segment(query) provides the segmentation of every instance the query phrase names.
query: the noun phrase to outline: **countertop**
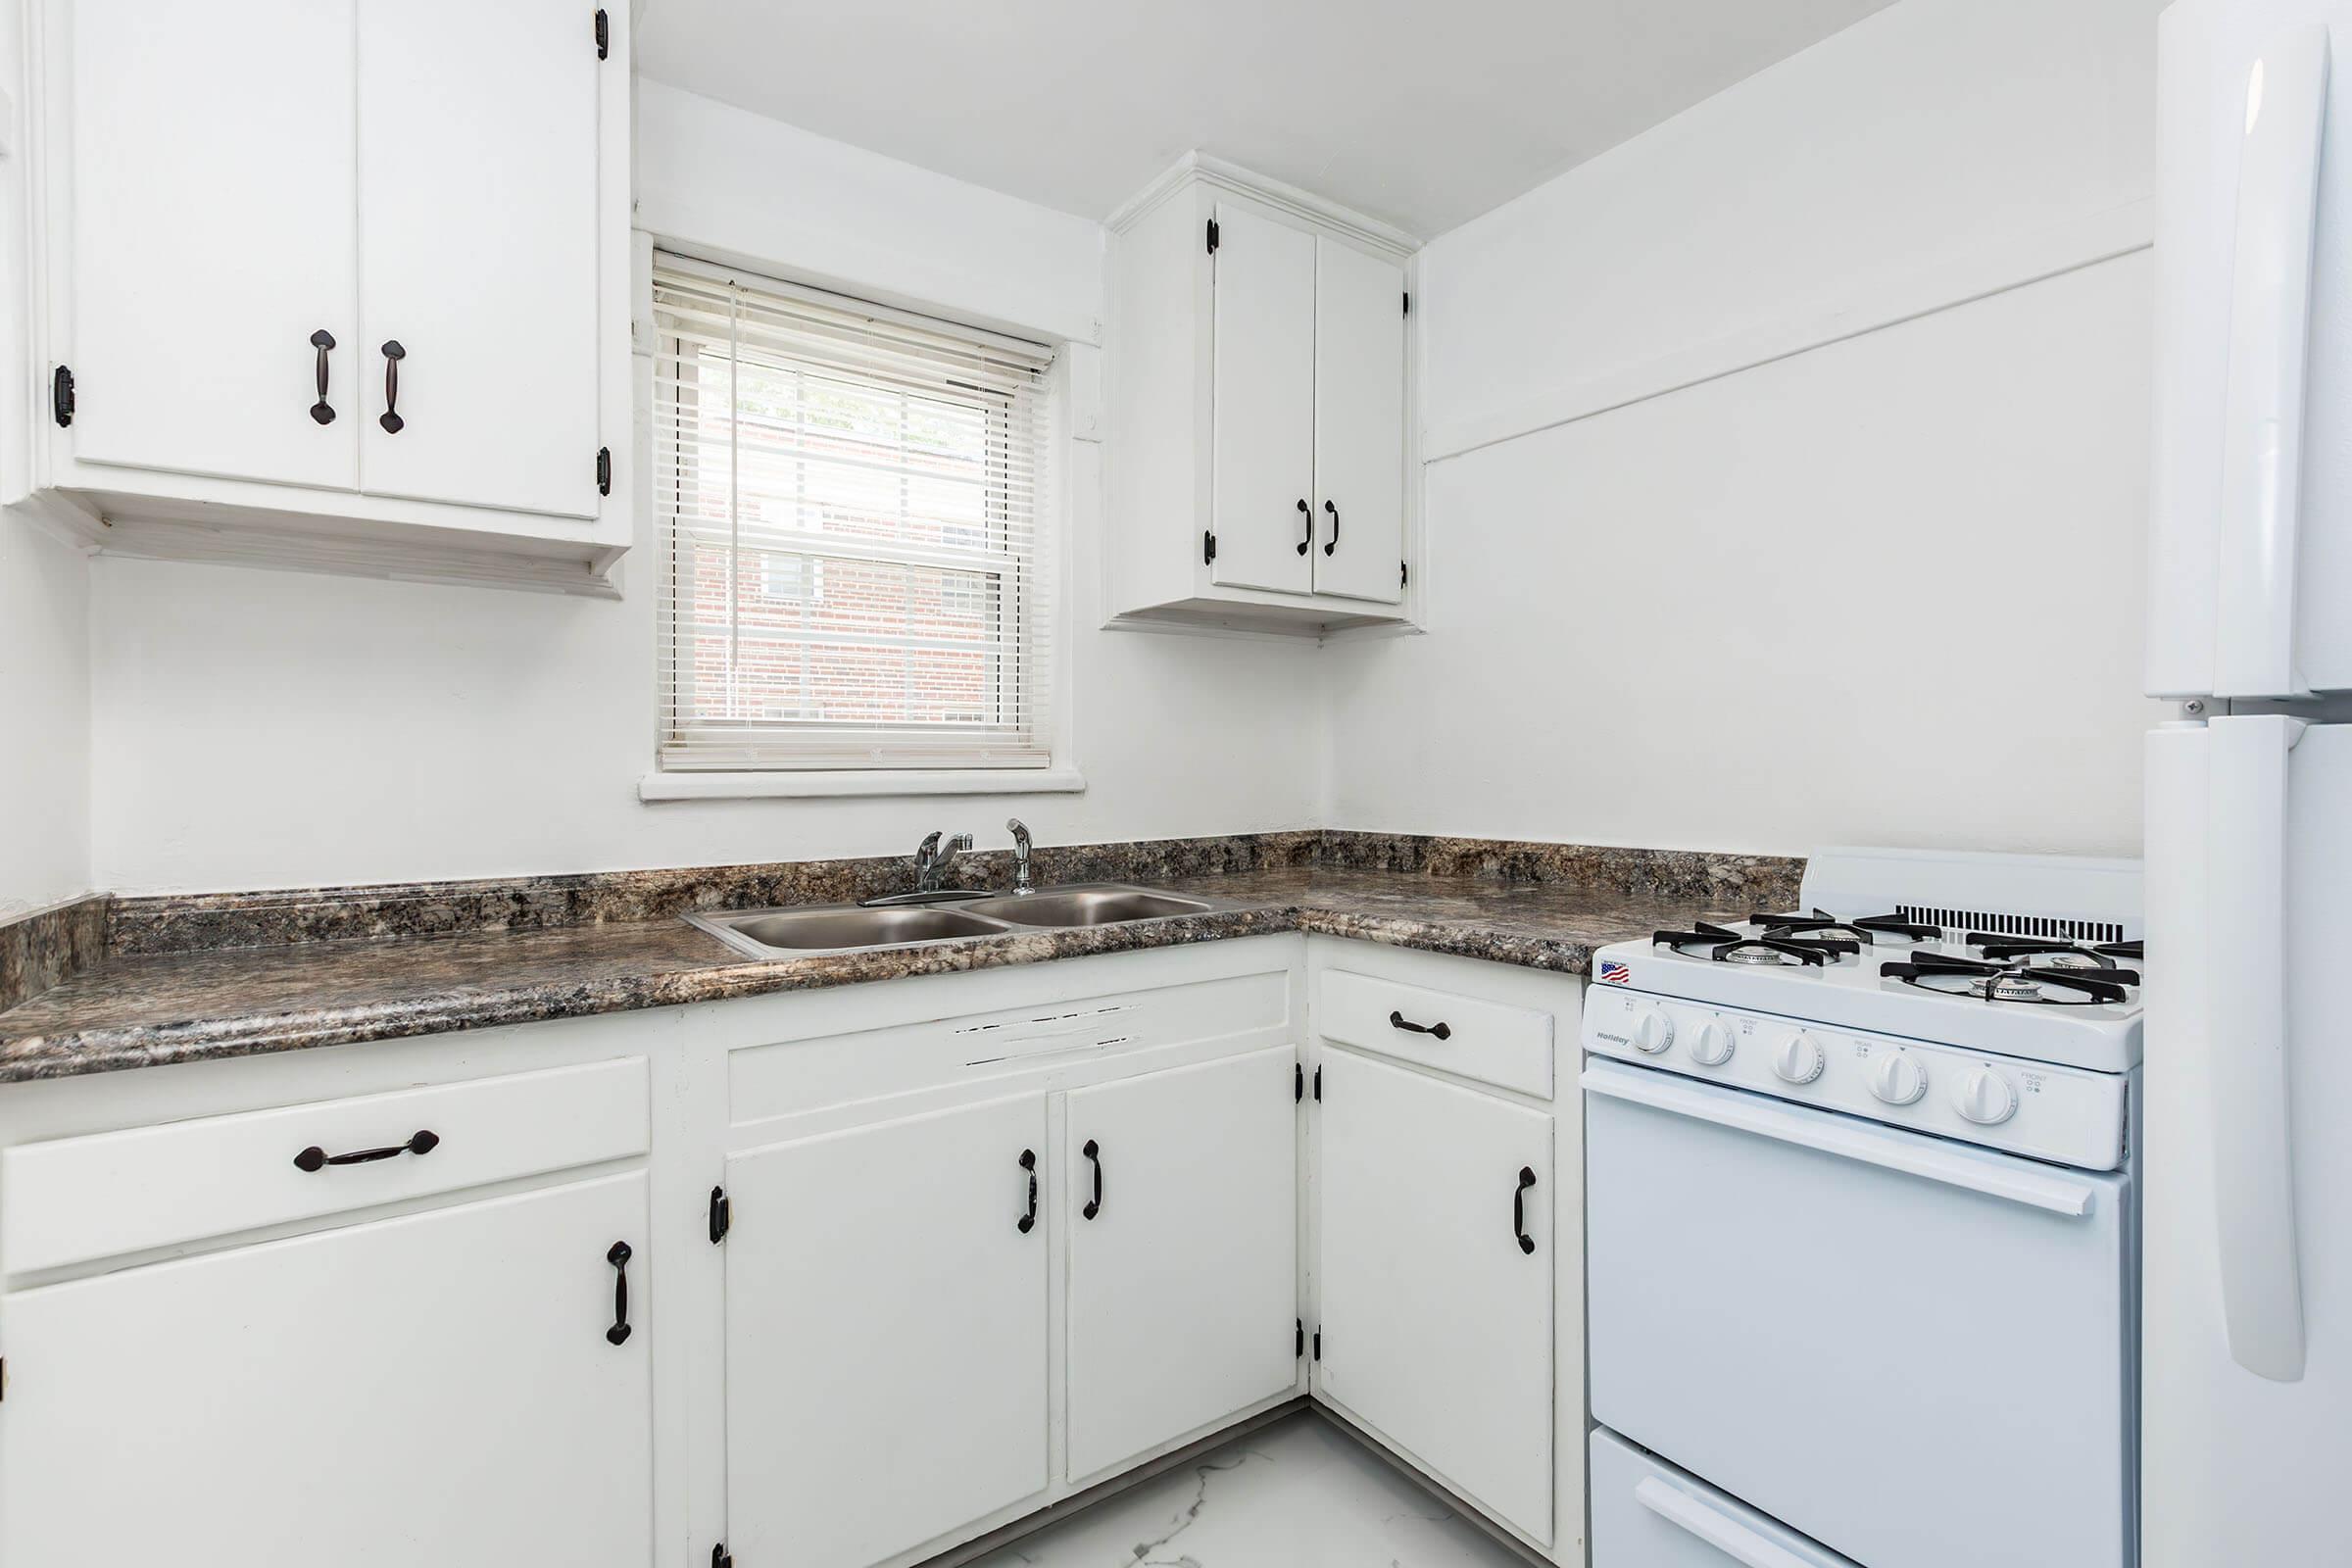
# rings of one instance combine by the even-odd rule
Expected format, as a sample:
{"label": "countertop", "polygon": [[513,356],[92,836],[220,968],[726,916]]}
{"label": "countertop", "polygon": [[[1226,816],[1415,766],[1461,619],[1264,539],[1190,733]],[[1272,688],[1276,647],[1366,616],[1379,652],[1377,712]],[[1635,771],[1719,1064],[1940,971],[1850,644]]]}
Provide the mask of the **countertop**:
{"label": "countertop", "polygon": [[679,918],[395,939],[313,941],[267,947],[110,958],[0,1015],[0,1083],[270,1053],[945,972],[956,972],[1298,929],[1573,974],[1587,973],[1592,949],[1690,919],[1692,901],[1576,882],[1438,876],[1415,872],[1287,867],[1153,881],[1212,904],[1205,912],[1113,926],[983,936],[916,946],[755,961]]}

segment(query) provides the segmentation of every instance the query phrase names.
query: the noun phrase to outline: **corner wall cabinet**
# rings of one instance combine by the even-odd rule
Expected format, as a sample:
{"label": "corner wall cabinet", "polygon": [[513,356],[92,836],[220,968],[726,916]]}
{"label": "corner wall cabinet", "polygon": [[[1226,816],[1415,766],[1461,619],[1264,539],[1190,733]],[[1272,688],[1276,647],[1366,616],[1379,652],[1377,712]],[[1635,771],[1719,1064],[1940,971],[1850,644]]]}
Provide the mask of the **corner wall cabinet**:
{"label": "corner wall cabinet", "polygon": [[1113,618],[1309,632],[1403,620],[1408,597],[1406,335],[1410,240],[1393,229],[1196,156],[1112,219],[1108,573]]}
{"label": "corner wall cabinet", "polygon": [[[1574,1105],[1552,1106],[1551,1041],[1575,1038],[1578,981],[1460,958],[1287,934],[0,1088],[0,1561],[80,1568],[130,1560],[492,1568],[542,1560],[588,1568],[905,1568],[1018,1533],[1048,1509],[1314,1399],[1454,1496],[1491,1531],[1565,1568],[1584,1563],[1580,1137]],[[1449,1024],[1442,1039],[1389,1024],[1408,1006]]]}
{"label": "corner wall cabinet", "polygon": [[46,394],[36,411],[33,488],[106,551],[599,592],[630,533],[626,490],[616,471],[628,447],[627,226],[628,8],[560,0],[228,0],[201,7],[161,7],[139,0],[34,0],[35,335]]}

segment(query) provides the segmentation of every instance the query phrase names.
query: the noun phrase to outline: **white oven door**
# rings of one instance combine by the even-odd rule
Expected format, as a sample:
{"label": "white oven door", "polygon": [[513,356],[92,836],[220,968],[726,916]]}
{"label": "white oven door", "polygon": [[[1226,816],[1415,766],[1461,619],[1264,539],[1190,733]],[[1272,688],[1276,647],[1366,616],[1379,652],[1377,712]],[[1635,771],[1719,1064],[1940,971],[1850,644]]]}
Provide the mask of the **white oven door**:
{"label": "white oven door", "polygon": [[1805,1536],[1875,1568],[2125,1568],[2132,1548],[2132,1191],[2127,1176],[2079,1172],[1596,1058],[1586,1068],[1590,1381],[1592,1418]]}

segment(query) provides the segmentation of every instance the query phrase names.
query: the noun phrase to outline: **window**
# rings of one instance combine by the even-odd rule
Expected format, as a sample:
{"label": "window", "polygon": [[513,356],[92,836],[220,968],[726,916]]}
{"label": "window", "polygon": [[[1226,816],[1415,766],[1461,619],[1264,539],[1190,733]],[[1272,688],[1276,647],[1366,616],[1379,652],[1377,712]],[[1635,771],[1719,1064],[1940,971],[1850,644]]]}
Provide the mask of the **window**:
{"label": "window", "polygon": [[655,501],[667,544],[659,618],[662,693],[659,760],[662,770],[732,771],[1048,767],[1052,761],[1048,567],[1041,554],[1047,348],[662,256],[656,262]]}

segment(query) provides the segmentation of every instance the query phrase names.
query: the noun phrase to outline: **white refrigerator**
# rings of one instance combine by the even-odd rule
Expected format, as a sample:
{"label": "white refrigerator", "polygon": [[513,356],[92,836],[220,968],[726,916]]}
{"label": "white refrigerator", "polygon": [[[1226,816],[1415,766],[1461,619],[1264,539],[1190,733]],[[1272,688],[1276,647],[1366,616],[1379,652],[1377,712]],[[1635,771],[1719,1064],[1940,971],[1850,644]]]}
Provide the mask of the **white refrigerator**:
{"label": "white refrigerator", "polygon": [[2176,0],[2159,24],[2158,377],[2146,689],[2178,709],[2147,740],[2142,1506],[2144,1568],[2352,1564],[2352,0]]}

